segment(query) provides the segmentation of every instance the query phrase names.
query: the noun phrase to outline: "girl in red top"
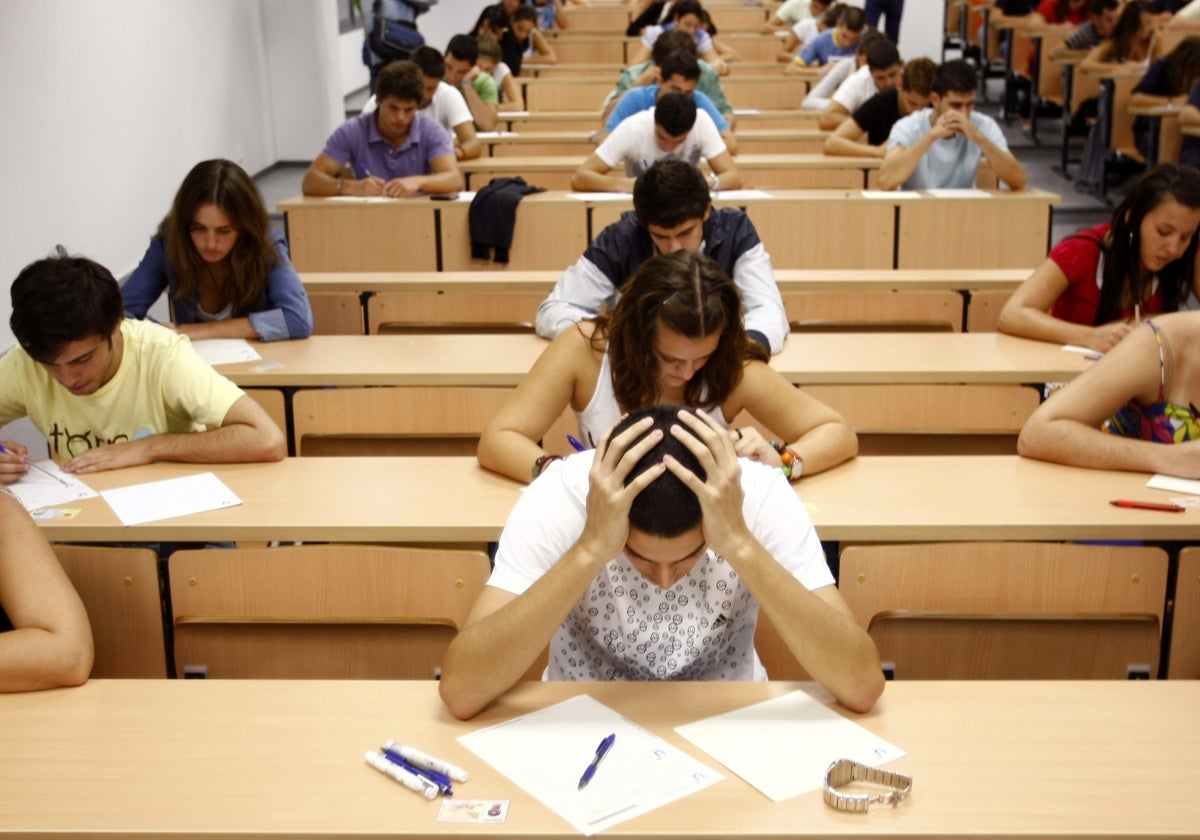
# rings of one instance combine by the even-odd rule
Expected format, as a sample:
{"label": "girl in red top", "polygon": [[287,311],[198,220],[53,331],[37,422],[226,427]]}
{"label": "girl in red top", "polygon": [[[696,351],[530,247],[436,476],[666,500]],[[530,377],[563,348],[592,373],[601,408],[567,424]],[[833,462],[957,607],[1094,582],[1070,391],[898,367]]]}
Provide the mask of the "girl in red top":
{"label": "girl in red top", "polygon": [[1059,243],[1030,277],[1015,291],[1001,312],[998,330],[1010,334],[1107,351],[1121,340],[1142,316],[1176,310],[1196,287],[1197,231],[1200,226],[1200,170],[1163,163],[1143,175],[1115,211],[1111,222],[1078,232]]}
{"label": "girl in red top", "polygon": [[1055,24],[1067,23],[1077,25],[1085,21],[1088,15],[1088,0],[1041,0],[1035,11],[1048,23]]}

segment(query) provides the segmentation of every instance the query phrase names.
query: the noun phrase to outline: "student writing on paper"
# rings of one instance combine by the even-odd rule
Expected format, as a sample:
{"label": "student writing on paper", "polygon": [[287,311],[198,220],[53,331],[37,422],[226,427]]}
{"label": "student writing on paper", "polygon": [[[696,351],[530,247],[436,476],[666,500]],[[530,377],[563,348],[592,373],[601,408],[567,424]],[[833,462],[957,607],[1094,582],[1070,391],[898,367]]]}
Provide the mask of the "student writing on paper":
{"label": "student writing on paper", "polygon": [[1111,221],[1078,232],[1058,243],[1034,273],[1014,292],[1000,313],[999,331],[1044,341],[1085,346],[1105,353],[1133,330],[1140,316],[1177,310],[1196,287],[1197,232],[1200,227],[1200,173],[1189,167],[1163,163],[1141,176],[1115,211]]}
{"label": "student writing on paper", "polygon": [[885,688],[877,650],[839,595],[804,506],[779,469],[737,457],[733,436],[711,417],[672,405],[633,412],[600,438],[596,450],[579,453],[553,465],[522,494],[503,530],[491,578],[446,654],[438,691],[456,718],[471,718],[511,687],[549,644],[547,678],[577,680],[761,680],[767,677],[753,646],[759,610],[765,611],[800,664],[849,710],[868,711]]}
{"label": "student writing on paper", "polygon": [[[766,364],[766,351],[749,339],[741,320],[738,290],[718,264],[704,256],[686,250],[650,258],[639,267],[611,315],[569,327],[543,352],[512,398],[487,425],[480,438],[478,456],[482,466],[523,481],[536,476],[551,457],[539,443],[569,404],[579,421],[579,440],[590,446],[625,412],[657,404],[674,403],[700,408],[728,429],[731,421],[745,409],[775,435],[775,447],[752,426],[729,432],[738,454],[786,470],[792,481],[828,469],[857,455],[857,437],[838,413],[794,386]],[[784,461],[784,445],[791,448],[790,461]]]}
{"label": "student writing on paper", "polygon": [[[121,292],[110,271],[89,259],[68,256],[62,251],[58,256],[37,261],[23,269],[11,286],[12,314],[9,324],[20,346],[0,357],[0,426],[27,415],[49,443],[50,452],[66,472],[87,473],[161,461],[217,463],[281,460],[286,454],[285,436],[260,406],[198,356],[188,338],[152,322],[123,319]],[[23,454],[0,454],[0,483],[14,483],[29,467]]]}
{"label": "student writing on paper", "polygon": [[88,679],[93,663],[93,638],[85,608],[49,544],[29,515],[13,497],[0,492],[0,692],[28,691],[83,684]]}
{"label": "student writing on paper", "polygon": [[216,159],[200,162],[187,174],[143,259],[122,288],[125,312],[129,317],[144,318],[163,291],[167,290],[173,328],[193,339],[218,338],[243,338],[267,341],[306,338],[313,332],[313,318],[308,297],[290,260],[285,238],[271,227],[258,187],[242,168],[229,160]]}
{"label": "student writing on paper", "polygon": [[1019,437],[1018,448],[1022,456],[1091,468],[1167,474],[1188,478],[1200,478],[1200,362],[1200,311],[1166,314],[1142,323],[1097,363],[1044,402],[1027,421]]}

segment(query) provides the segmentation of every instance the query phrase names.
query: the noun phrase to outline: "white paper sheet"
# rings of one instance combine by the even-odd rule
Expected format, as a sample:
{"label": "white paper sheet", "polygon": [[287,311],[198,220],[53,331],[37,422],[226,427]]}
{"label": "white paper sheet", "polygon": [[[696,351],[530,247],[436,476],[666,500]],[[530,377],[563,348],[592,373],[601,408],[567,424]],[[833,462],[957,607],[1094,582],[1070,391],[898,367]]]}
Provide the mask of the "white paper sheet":
{"label": "white paper sheet", "polygon": [[758,189],[740,189],[736,190],[723,190],[713,193],[713,198],[718,198],[724,200],[759,199],[768,199],[772,197],[772,194],[766,191]]}
{"label": "white paper sheet", "polygon": [[210,471],[202,474],[135,485],[104,491],[100,494],[110,506],[122,522],[127,526],[240,505],[242,501]]}
{"label": "white paper sheet", "polygon": [[919,193],[914,191],[890,190],[864,190],[860,192],[864,198],[889,200],[892,199],[916,199],[921,197]]}
{"label": "white paper sheet", "polygon": [[956,189],[946,188],[932,188],[925,191],[931,196],[950,198],[991,198],[991,194],[985,191],[973,188]]}
{"label": "white paper sheet", "polygon": [[208,339],[196,340],[192,343],[198,354],[212,366],[218,365],[261,360],[262,356],[244,339]]}
{"label": "white paper sheet", "polygon": [[632,194],[620,192],[573,192],[568,194],[568,197],[580,201],[613,202],[622,201],[628,203],[632,208]]}
{"label": "white paper sheet", "polygon": [[71,474],[64,473],[54,461],[49,459],[41,461],[31,462],[62,480],[58,481],[32,468],[20,481],[7,487],[29,511],[65,504],[84,499],[95,497],[98,493]]}
{"label": "white paper sheet", "polygon": [[476,133],[476,137],[480,139],[493,139],[517,137],[519,133],[512,131],[480,131]]}
{"label": "white paper sheet", "polygon": [[847,758],[873,766],[902,757],[905,752],[849,720],[802,691],[796,692],[676,728],[677,732],[775,801],[781,801],[818,788],[823,784],[825,771],[832,762],[840,758]]}
{"label": "white paper sheet", "polygon": [[1200,496],[1200,480],[1194,480],[1162,474],[1155,474],[1147,483],[1147,487],[1151,488],[1191,494]]}
{"label": "white paper sheet", "polygon": [[[460,737],[459,741],[587,836],[705,788],[725,777],[586,695],[580,695],[536,712]],[[587,787],[579,791],[577,784],[602,739],[613,733],[617,738]]]}

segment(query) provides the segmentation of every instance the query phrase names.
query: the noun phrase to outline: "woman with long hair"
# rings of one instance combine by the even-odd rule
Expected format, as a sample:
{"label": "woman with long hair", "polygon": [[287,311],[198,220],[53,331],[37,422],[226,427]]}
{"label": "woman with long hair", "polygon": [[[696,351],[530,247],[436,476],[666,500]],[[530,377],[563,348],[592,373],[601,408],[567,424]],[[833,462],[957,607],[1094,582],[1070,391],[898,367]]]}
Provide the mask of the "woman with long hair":
{"label": "woman with long hair", "polygon": [[731,430],[738,455],[783,468],[792,480],[833,467],[857,454],[857,437],[838,413],[793,386],[767,365],[766,350],[745,335],[738,288],[716,262],[704,255],[685,250],[653,257],[640,265],[610,315],[583,322],[559,335],[544,351],[511,400],[489,423],[480,439],[478,458],[484,467],[519,480],[534,478],[552,458],[539,443],[568,404],[577,413],[580,444],[593,446],[624,412],[659,404],[677,404],[701,409],[726,427],[744,409],[779,439],[770,442],[751,426]]}
{"label": "woman with long hair", "polygon": [[1110,222],[1079,231],[1056,245],[1047,258],[1014,293],[1000,313],[999,330],[1009,334],[1108,351],[1127,335],[1144,315],[1175,311],[1196,287],[1197,231],[1200,226],[1200,171],[1172,164],[1161,164],[1141,176],[1116,209]]}
{"label": "woman with long hair", "polygon": [[270,228],[267,213],[257,187],[242,168],[229,160],[217,159],[200,162],[188,173],[139,266],[122,288],[126,315],[142,319],[165,289],[168,293],[173,328],[193,338],[239,337],[266,341],[309,337],[313,328],[311,307],[297,273],[291,265],[284,236]]}

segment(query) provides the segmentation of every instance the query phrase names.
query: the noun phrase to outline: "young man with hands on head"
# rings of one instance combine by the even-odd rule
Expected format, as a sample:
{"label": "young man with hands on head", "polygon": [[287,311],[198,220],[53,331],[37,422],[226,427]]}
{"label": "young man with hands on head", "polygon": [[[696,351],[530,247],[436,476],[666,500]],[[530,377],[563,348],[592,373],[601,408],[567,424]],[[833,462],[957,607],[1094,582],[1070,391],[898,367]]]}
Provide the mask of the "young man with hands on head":
{"label": "young man with hands on head", "polygon": [[518,681],[549,643],[548,679],[583,680],[764,680],[767,676],[753,647],[759,609],[764,610],[799,663],[849,710],[867,712],[885,688],[878,653],[866,631],[857,624],[835,586],[811,521],[781,470],[737,457],[732,434],[702,413],[661,405],[627,415],[591,450],[554,463],[521,495],[502,533],[492,577],[445,656],[439,692],[452,713],[461,720],[473,717]]}

